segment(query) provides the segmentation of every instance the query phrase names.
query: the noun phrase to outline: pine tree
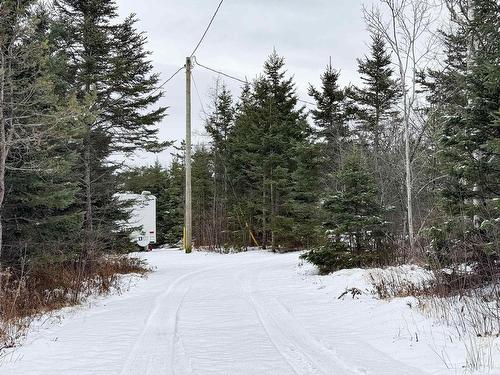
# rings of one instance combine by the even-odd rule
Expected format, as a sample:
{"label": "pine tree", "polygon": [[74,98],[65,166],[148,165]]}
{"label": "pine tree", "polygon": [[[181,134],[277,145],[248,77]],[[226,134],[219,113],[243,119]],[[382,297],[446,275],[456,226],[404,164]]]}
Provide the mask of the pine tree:
{"label": "pine tree", "polygon": [[81,125],[86,129],[80,151],[79,169],[81,184],[79,197],[82,208],[85,212],[86,252],[113,246],[115,234],[121,233],[115,223],[125,215],[117,200],[112,196],[117,192],[116,175],[118,165],[108,158],[115,153],[130,153],[138,149],[157,150],[164,146],[156,141],[158,129],[154,127],[164,116],[165,108],[152,109],[162,94],[155,91],[159,76],[151,73],[152,67],[145,49],[146,37],[135,29],[136,18],[132,15],[118,24],[115,1],[57,0],[56,5],[58,19],[53,26],[52,40],[55,46],[55,53],[61,63],[55,66],[62,69],[59,73],[62,78],[58,87],[61,95],[74,93],[82,106],[89,109],[89,114],[81,119]]}

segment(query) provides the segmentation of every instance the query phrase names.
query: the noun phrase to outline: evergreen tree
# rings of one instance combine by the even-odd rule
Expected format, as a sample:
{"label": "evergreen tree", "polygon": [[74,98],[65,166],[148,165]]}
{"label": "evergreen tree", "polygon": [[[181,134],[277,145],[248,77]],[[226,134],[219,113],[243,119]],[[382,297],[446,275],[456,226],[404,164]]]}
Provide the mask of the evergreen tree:
{"label": "evergreen tree", "polygon": [[[358,140],[365,149],[368,156],[367,162],[374,172],[373,176],[377,181],[379,188],[379,202],[385,206],[397,208],[392,213],[391,221],[396,225],[404,226],[406,211],[403,201],[401,179],[398,168],[393,167],[399,164],[400,158],[399,150],[395,149],[395,141],[400,123],[396,104],[402,94],[394,76],[394,71],[391,65],[391,59],[382,36],[378,34],[371,34],[372,41],[369,55],[357,60],[358,64],[358,71],[364,86],[350,88],[348,94],[355,103],[353,109],[356,122],[356,132]],[[393,232],[398,232],[399,228],[395,227]]]}
{"label": "evergreen tree", "polygon": [[210,151],[204,146],[197,147],[193,153],[192,168],[192,179],[193,183],[192,196],[193,224],[193,235],[196,246],[206,246],[213,247],[218,245],[215,240],[216,236],[214,232],[216,228],[214,224],[215,219],[213,215],[215,203],[212,155]]}
{"label": "evergreen tree", "polygon": [[294,148],[296,167],[292,175],[292,186],[290,200],[288,201],[289,211],[289,215],[293,220],[290,230],[290,241],[296,248],[310,248],[318,243],[321,237],[321,221],[323,213],[319,202],[322,194],[320,187],[321,173],[321,151],[320,146],[310,143],[303,143]]}
{"label": "evergreen tree", "polygon": [[323,145],[324,164],[323,167],[327,174],[333,173],[340,164],[340,157],[350,135],[350,130],[348,124],[348,120],[351,114],[351,111],[346,90],[340,87],[338,82],[340,74],[338,70],[334,69],[330,61],[321,77],[321,89],[316,89],[311,85],[309,89],[309,95],[313,97],[316,103],[316,109],[311,111],[316,129],[317,136]]}
{"label": "evergreen tree", "polygon": [[385,134],[389,119],[393,121],[396,114],[394,107],[400,95],[400,91],[397,82],[393,77],[394,72],[391,63],[390,55],[387,51],[384,40],[380,35],[376,34],[372,36],[370,56],[365,56],[364,59],[358,59],[358,71],[364,84],[363,88],[354,88],[352,97],[357,103],[356,114],[360,124],[358,131],[362,134],[360,138],[364,138],[364,134],[368,134],[368,142],[373,146],[376,158],[379,154],[381,139]]}
{"label": "evergreen tree", "polygon": [[228,148],[228,139],[234,123],[235,111],[231,94],[226,86],[217,82],[214,93],[213,111],[209,116],[206,122],[205,127],[211,138],[211,153],[213,169],[213,180],[212,227],[213,245],[219,248],[224,246],[228,241],[228,203],[232,194],[231,183],[228,179],[228,165],[229,161]]}
{"label": "evergreen tree", "polygon": [[238,209],[239,225],[256,230],[259,243],[265,248],[270,244],[273,249],[295,245],[290,239],[290,234],[295,220],[291,214],[291,202],[294,183],[293,175],[297,167],[296,156],[298,149],[309,144],[310,129],[302,108],[297,109],[297,98],[292,78],[287,78],[284,69],[284,60],[274,52],[264,64],[264,74],[253,83],[251,88],[246,88],[243,93],[229,142],[231,174],[238,200]]}
{"label": "evergreen tree", "polygon": [[165,228],[166,232],[165,237],[167,243],[172,245],[177,243],[182,240],[184,223],[184,196],[185,190],[184,179],[185,173],[183,159],[175,155],[168,170],[168,189],[167,200],[164,204],[165,208]]}
{"label": "evergreen tree", "polygon": [[118,23],[115,1],[56,0],[58,18],[53,27],[52,40],[55,47],[55,54],[61,63],[54,67],[63,69],[59,72],[61,79],[58,86],[61,95],[74,93],[80,104],[89,109],[89,114],[81,119],[81,125],[85,130],[79,155],[80,192],[79,196],[81,208],[85,211],[86,251],[113,246],[115,234],[121,233],[115,223],[125,215],[117,200],[113,196],[117,190],[116,178],[117,164],[110,161],[110,156],[117,153],[130,153],[139,148],[156,151],[163,146],[156,141],[157,130],[155,126],[164,116],[165,108],[152,109],[162,94],[155,91],[159,76],[151,73],[152,67],[145,49],[146,37],[135,29],[136,17],[131,16]]}
{"label": "evergreen tree", "polygon": [[71,126],[72,119],[78,116],[80,109],[70,104],[72,97],[59,99],[54,93],[53,78],[50,56],[47,46],[47,12],[32,1],[5,1],[0,8],[0,53],[2,57],[0,64],[0,134],[0,256],[2,260],[18,262],[22,257],[46,251],[56,252],[67,248],[68,239],[73,239],[81,224],[79,212],[72,207],[75,200],[76,185],[71,183],[75,157],[73,148],[79,129]]}
{"label": "evergreen tree", "polygon": [[478,267],[491,266],[493,259],[498,259],[498,227],[497,222],[500,212],[498,205],[500,186],[500,169],[498,141],[500,134],[498,115],[500,104],[500,18],[500,5],[494,0],[476,0],[470,2],[470,17],[460,17],[453,13],[454,31],[450,33],[444,33],[447,61],[446,70],[438,72],[430,71],[427,86],[430,90],[430,100],[436,109],[437,122],[441,124],[440,155],[444,172],[448,175],[442,188],[446,225],[431,229],[434,237],[434,249],[439,260],[458,263],[473,262]]}
{"label": "evergreen tree", "polygon": [[304,258],[317,265],[324,274],[339,269],[387,263],[387,255],[390,245],[387,241],[386,226],[382,216],[384,210],[378,202],[378,189],[372,175],[366,168],[366,161],[361,158],[359,150],[355,149],[349,153],[341,170],[337,172],[338,189],[334,194],[326,198],[324,205],[326,219],[324,224],[327,237],[326,244],[305,254]]}
{"label": "evergreen tree", "polygon": [[336,194],[328,198],[324,204],[327,215],[326,227],[335,234],[336,240],[347,239],[350,249],[356,253],[360,253],[366,250],[380,250],[384,223],[382,217],[383,210],[377,199],[378,189],[373,177],[366,169],[366,161],[361,158],[358,151],[351,152],[346,162],[337,175],[340,187]]}

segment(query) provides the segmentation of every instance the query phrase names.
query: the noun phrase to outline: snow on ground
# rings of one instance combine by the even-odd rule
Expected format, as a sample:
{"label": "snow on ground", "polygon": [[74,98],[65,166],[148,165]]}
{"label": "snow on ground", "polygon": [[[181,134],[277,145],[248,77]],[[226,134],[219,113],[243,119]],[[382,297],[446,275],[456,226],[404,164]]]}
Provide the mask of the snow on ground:
{"label": "snow on ground", "polygon": [[[257,251],[226,255],[203,253],[184,254],[174,250],[163,250],[141,255],[158,269],[124,294],[101,299],[92,307],[71,310],[59,324],[51,324],[29,335],[25,344],[5,357],[0,367],[0,374],[47,375],[156,375],[160,374],[239,375],[305,375],[309,374],[338,375],[421,375],[462,374],[465,361],[465,346],[456,340],[451,329],[425,318],[415,306],[415,300],[411,298],[380,301],[367,292],[371,287],[363,270],[345,270],[326,276],[318,276],[310,264],[300,265],[298,252],[280,255]],[[365,292],[354,298],[349,294],[338,300],[340,294],[353,286]],[[496,367],[490,374],[500,374],[500,367]]]}

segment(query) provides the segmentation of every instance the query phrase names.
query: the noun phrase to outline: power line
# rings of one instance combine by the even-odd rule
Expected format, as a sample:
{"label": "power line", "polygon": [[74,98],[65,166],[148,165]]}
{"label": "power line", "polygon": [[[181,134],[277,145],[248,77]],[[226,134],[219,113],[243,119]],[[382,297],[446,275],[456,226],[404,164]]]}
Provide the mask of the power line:
{"label": "power line", "polygon": [[[213,72],[224,76],[242,83],[244,84],[248,84],[248,81],[244,80],[241,79],[228,74],[216,69],[212,68],[209,67],[202,64],[197,61],[196,57],[194,58],[196,65]],[[301,102],[309,105],[316,106],[316,104],[308,101],[297,98],[297,102]]]}
{"label": "power line", "polygon": [[201,108],[202,111],[206,118],[208,118],[209,117],[206,111],[205,110],[201,97],[200,93],[197,86],[193,73],[191,71],[191,75],[192,79],[197,95]]}
{"label": "power line", "polygon": [[213,72],[227,77],[245,84],[249,83],[246,81],[228,74],[216,69],[208,67],[198,62],[196,58],[195,57],[195,61],[196,65]]}
{"label": "power line", "polygon": [[[216,9],[212,17],[201,38],[191,54],[190,57],[193,57],[197,50],[200,46],[208,32],[220,8],[224,0],[221,0]],[[152,92],[152,94],[156,93],[159,90],[178,74],[181,70],[185,68],[185,66],[182,66],[173,74]]]}
{"label": "power line", "polygon": [[192,56],[194,55],[201,44],[209,30],[217,14],[224,0],[221,0],[212,17],[201,38],[191,54],[190,57],[194,57]]}
{"label": "power line", "polygon": [[156,93],[159,90],[171,80],[181,71],[186,67],[184,66],[182,66],[175,72],[166,80],[152,92],[152,94]]}
{"label": "power line", "polygon": [[297,99],[297,101],[307,104],[314,106],[316,106],[316,104],[305,100],[299,99]]}

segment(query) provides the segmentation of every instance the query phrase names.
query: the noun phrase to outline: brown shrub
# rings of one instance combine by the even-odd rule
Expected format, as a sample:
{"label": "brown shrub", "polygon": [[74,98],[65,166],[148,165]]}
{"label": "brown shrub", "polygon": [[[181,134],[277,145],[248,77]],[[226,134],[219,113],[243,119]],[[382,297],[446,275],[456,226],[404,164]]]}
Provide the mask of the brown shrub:
{"label": "brown shrub", "polygon": [[138,274],[143,275],[149,271],[144,261],[139,259],[122,256],[108,256],[84,261],[72,259],[66,260],[37,262],[17,270],[13,269],[7,269],[0,273],[0,349],[13,346],[34,318],[48,312],[68,306],[76,305],[92,295],[101,295],[120,290],[120,275],[129,274]]}

